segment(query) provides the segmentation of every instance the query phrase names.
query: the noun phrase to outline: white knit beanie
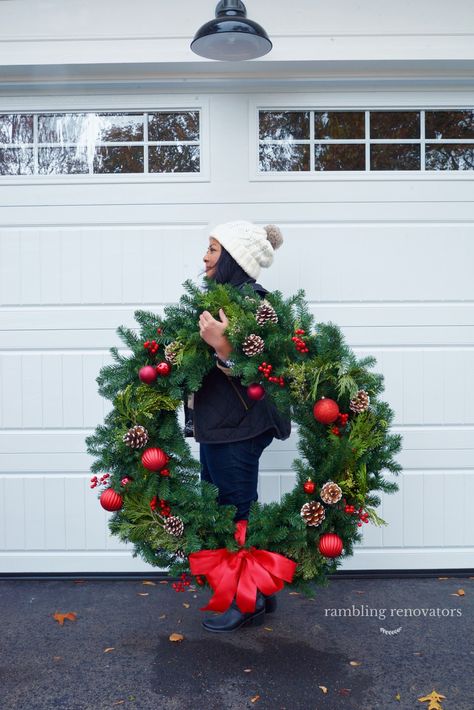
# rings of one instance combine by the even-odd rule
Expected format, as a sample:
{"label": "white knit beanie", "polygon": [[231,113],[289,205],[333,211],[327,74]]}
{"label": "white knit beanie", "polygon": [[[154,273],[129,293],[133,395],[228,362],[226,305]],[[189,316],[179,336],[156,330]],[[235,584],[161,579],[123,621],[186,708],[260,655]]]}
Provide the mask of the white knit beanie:
{"label": "white knit beanie", "polygon": [[239,220],[218,225],[211,230],[209,236],[214,238],[222,245],[249,276],[256,279],[260,272],[261,267],[267,268],[273,263],[274,251],[280,247],[283,241],[283,237],[279,228],[275,225],[260,226],[244,220]]}

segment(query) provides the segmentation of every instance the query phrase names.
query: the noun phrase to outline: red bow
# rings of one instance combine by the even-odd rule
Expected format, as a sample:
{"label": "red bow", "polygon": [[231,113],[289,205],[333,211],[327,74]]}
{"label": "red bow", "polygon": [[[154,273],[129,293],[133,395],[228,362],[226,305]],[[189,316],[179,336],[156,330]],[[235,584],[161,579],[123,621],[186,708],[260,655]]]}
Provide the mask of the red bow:
{"label": "red bow", "polygon": [[[204,575],[215,592],[207,605],[200,610],[225,611],[230,605],[235,595],[238,607],[244,613],[253,612],[255,608],[257,589],[267,596],[281,590],[285,582],[291,582],[297,565],[291,560],[280,554],[251,547],[232,552],[224,548],[213,550],[202,550],[188,555],[192,575]],[[235,536],[240,545],[244,542],[247,521],[238,521]]]}

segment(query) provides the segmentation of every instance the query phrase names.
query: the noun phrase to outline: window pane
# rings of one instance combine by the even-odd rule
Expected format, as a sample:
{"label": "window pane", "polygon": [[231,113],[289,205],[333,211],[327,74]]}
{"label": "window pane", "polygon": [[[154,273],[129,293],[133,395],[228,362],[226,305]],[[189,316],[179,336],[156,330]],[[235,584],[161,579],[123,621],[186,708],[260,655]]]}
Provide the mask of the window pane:
{"label": "window pane", "polygon": [[419,112],[381,111],[370,112],[370,134],[371,138],[380,139],[397,139],[420,138],[420,116]]}
{"label": "window pane", "polygon": [[371,170],[420,170],[420,146],[409,144],[376,144],[370,146],[371,164]]}
{"label": "window pane", "polygon": [[465,139],[474,138],[474,110],[465,110],[463,111],[426,111],[425,115],[426,133],[426,137],[439,139],[448,138],[454,138]]}
{"label": "window pane", "polygon": [[12,144],[33,143],[33,115],[27,115],[13,114],[11,115],[0,115],[0,143]]}
{"label": "window pane", "polygon": [[310,171],[310,145],[287,144],[266,144],[260,145],[259,158],[261,171],[278,171],[282,172],[297,171]]}
{"label": "window pane", "polygon": [[131,146],[121,147],[111,147],[101,146],[96,149],[94,160],[94,173],[144,173],[144,151],[143,147],[135,147]]}
{"label": "window pane", "polygon": [[365,137],[365,116],[364,112],[334,112],[315,112],[315,138],[320,139],[356,139]]}
{"label": "window pane", "polygon": [[149,141],[180,141],[199,140],[199,111],[191,112],[160,112],[149,115],[148,135]]}
{"label": "window pane", "polygon": [[76,143],[87,144],[95,141],[95,132],[87,114],[48,114],[48,115],[38,115],[38,141],[41,143]]}
{"label": "window pane", "polygon": [[259,123],[260,139],[294,140],[310,138],[310,113],[301,111],[282,111],[278,112],[268,111],[259,111]]}
{"label": "window pane", "polygon": [[320,171],[353,170],[365,170],[365,146],[351,144],[347,145],[337,144],[332,144],[328,145],[315,145],[315,169]]}
{"label": "window pane", "polygon": [[78,174],[88,173],[87,151],[83,148],[69,147],[49,147],[41,148],[38,149],[38,172],[43,175],[52,174]]}
{"label": "window pane", "polygon": [[149,172],[157,173],[172,172],[182,172],[186,173],[199,172],[200,168],[200,153],[199,146],[189,145],[178,145],[176,146],[150,146],[149,151]]}
{"label": "window pane", "polygon": [[91,118],[96,118],[96,141],[101,142],[116,142],[143,141],[144,127],[144,114],[137,114],[118,113],[116,114],[99,114],[96,116],[92,115]]}
{"label": "window pane", "polygon": [[459,144],[427,145],[426,146],[426,156],[425,161],[427,170],[474,170],[474,145]]}
{"label": "window pane", "polygon": [[26,175],[33,174],[34,169],[33,148],[10,148],[8,149],[0,149],[0,175]]}

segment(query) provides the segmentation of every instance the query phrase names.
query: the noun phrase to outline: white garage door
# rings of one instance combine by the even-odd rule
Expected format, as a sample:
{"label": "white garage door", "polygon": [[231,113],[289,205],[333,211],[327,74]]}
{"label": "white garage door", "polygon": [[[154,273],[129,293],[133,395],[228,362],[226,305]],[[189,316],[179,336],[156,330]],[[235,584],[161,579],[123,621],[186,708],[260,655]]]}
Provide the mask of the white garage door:
{"label": "white garage door", "polygon": [[[341,569],[412,569],[474,567],[474,435],[474,289],[472,279],[474,256],[474,136],[468,95],[413,92],[330,93],[256,95],[239,93],[100,97],[44,97],[41,102],[0,98],[1,143],[1,350],[0,572],[121,572],[151,569],[108,532],[107,517],[89,488],[90,462],[83,439],[104,419],[109,403],[99,398],[95,380],[113,345],[123,347],[114,330],[121,324],[133,326],[135,308],[157,310],[178,299],[184,278],[198,278],[209,225],[236,218],[279,224],[286,238],[273,266],[261,279],[267,288],[280,288],[286,295],[304,287],[317,320],[337,322],[357,356],[374,355],[387,387],[384,396],[396,413],[393,431],[403,435],[398,494],[384,497],[380,512],[389,527],[364,526],[364,542]],[[275,444],[263,457],[259,499],[269,501],[293,487],[290,463],[296,454],[294,438]]]}

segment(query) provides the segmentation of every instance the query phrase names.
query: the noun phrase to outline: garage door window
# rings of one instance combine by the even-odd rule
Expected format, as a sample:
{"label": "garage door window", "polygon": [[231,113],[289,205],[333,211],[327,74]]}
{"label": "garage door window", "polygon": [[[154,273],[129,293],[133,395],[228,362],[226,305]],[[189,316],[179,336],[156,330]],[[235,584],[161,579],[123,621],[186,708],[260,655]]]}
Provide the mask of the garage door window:
{"label": "garage door window", "polygon": [[119,174],[200,173],[200,114],[198,110],[188,111],[82,113],[0,114],[0,175]]}
{"label": "garage door window", "polygon": [[271,172],[372,171],[455,171],[474,169],[474,109],[458,110],[386,110],[382,111],[270,110],[259,110],[259,172]]}

